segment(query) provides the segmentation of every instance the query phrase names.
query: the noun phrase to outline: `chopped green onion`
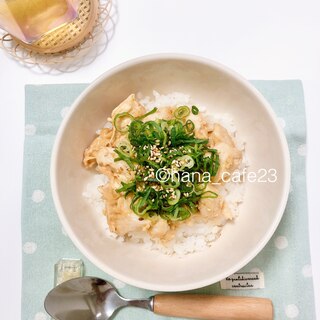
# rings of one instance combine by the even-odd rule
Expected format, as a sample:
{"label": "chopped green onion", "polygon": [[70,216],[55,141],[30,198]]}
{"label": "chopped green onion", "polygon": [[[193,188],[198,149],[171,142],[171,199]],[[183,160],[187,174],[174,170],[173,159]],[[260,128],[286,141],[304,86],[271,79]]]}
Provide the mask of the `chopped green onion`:
{"label": "chopped green onion", "polygon": [[185,127],[188,133],[192,133],[195,127],[194,123],[189,119],[189,121],[188,119],[185,125]]}
{"label": "chopped green onion", "polygon": [[121,123],[124,119],[121,118],[130,118],[128,119],[133,120],[134,118],[131,114],[127,112],[123,112],[116,115],[114,119],[114,123],[113,123],[116,130],[122,133],[124,133],[128,131],[128,125],[124,126],[121,126]]}
{"label": "chopped green onion", "polygon": [[179,202],[181,194],[180,190],[176,189],[172,194],[172,200],[169,196],[168,204],[170,205],[174,205]]}
{"label": "chopped green onion", "polygon": [[179,187],[180,183],[178,175],[174,174],[173,175],[169,175],[171,176],[165,181],[160,181],[160,184],[166,189],[173,188],[175,189]]}
{"label": "chopped green onion", "polygon": [[158,110],[156,107],[154,108],[150,111],[143,115],[135,118],[138,120],[141,120],[154,113]]}
{"label": "chopped green onion", "polygon": [[193,188],[194,186],[194,192],[198,195],[202,194],[205,189],[206,189],[207,185],[207,183],[199,183],[195,182]]}
{"label": "chopped green onion", "polygon": [[120,161],[122,160],[126,162],[132,170],[134,170],[133,159],[121,152],[117,149],[115,149],[115,153],[119,156],[118,157],[114,159],[115,162]]}
{"label": "chopped green onion", "polygon": [[177,159],[181,164],[180,170],[183,170],[185,168],[189,168],[189,169],[193,167],[195,163],[195,162],[192,157],[188,155],[184,155],[184,156],[177,158]]}
{"label": "chopped green onion", "polygon": [[190,110],[189,107],[185,106],[181,106],[177,108],[174,113],[175,118],[180,119],[182,119],[186,117],[190,114]]}
{"label": "chopped green onion", "polygon": [[144,198],[139,198],[134,202],[132,202],[131,207],[131,208],[134,212],[136,214],[139,216],[144,216],[151,207]]}
{"label": "chopped green onion", "polygon": [[192,114],[197,115],[199,114],[199,110],[196,106],[192,106],[191,111],[192,109]]}
{"label": "chopped green onion", "polygon": [[210,191],[205,191],[205,192],[201,194],[201,198],[217,198],[218,196],[218,194],[214,192]]}
{"label": "chopped green onion", "polygon": [[129,157],[133,156],[133,152],[131,144],[127,141],[120,141],[117,147],[117,150],[124,155],[128,157]]}
{"label": "chopped green onion", "polygon": [[125,198],[129,193],[134,192],[135,192],[136,188],[136,182],[135,181],[127,183],[122,182],[121,181],[122,187],[116,190],[116,192],[121,193],[121,192],[125,192]]}
{"label": "chopped green onion", "polygon": [[173,216],[172,216],[171,220],[176,221],[182,221],[190,217],[191,214],[190,211],[183,207],[177,207],[174,212]]}
{"label": "chopped green onion", "polygon": [[[132,195],[130,207],[135,214],[142,218],[150,218],[156,215],[170,221],[181,221],[189,218],[191,214],[198,212],[198,203],[201,198],[217,198],[217,193],[210,191],[206,191],[207,184],[199,181],[205,172],[209,172],[211,176],[215,176],[220,166],[219,157],[217,150],[208,148],[208,139],[200,139],[195,136],[195,125],[190,119],[184,120],[190,113],[190,108],[186,106],[181,106],[174,111],[175,119],[166,120],[162,119],[143,121],[147,116],[156,112],[157,107],[141,116],[134,118],[131,114],[126,112],[116,115],[114,119],[114,125],[117,130],[123,133],[128,131],[127,140],[119,142],[114,152],[119,156],[114,161],[124,160],[135,173],[134,179],[126,183],[121,181],[121,187],[115,191],[124,194],[125,197]],[[197,181],[184,182],[182,178],[185,169],[190,173],[200,173]],[[159,181],[155,171],[162,168],[167,168],[169,176],[165,181]],[[193,114],[200,112],[194,105],[191,109]]]}

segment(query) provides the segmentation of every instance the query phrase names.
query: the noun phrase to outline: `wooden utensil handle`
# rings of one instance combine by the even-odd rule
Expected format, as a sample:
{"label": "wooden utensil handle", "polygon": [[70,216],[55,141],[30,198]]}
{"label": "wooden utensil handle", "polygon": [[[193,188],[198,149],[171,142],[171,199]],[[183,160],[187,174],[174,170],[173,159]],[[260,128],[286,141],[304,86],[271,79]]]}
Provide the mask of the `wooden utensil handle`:
{"label": "wooden utensil handle", "polygon": [[272,300],[263,298],[240,297],[205,295],[180,294],[164,294],[154,296],[154,313],[167,316],[192,318],[210,320],[273,320],[273,311]]}

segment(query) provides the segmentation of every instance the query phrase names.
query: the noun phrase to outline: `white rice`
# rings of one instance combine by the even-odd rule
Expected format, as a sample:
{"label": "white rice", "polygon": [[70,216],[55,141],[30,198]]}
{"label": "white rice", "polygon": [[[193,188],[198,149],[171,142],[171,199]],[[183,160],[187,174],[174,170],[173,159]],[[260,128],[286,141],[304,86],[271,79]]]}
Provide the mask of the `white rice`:
{"label": "white rice", "polygon": [[[130,234],[125,238],[111,232],[106,222],[106,236],[121,241],[128,241],[138,243],[148,249],[157,250],[168,255],[177,255],[181,257],[187,254],[204,250],[209,247],[211,247],[213,243],[220,235],[223,227],[216,226],[212,223],[199,223],[190,225],[184,223],[176,229],[175,238],[165,244],[151,240],[149,236],[145,232]],[[139,93],[136,95],[140,103],[145,106],[148,110],[155,107],[190,105],[190,96],[179,92],[175,92],[166,95],[162,95],[156,91],[153,91],[153,97],[148,96],[144,97]],[[226,200],[234,218],[238,216],[241,203],[243,202],[245,187],[244,183],[229,182],[223,186],[219,186],[219,191]],[[105,204],[98,189],[98,187],[107,183],[107,177],[101,174],[95,174],[86,186],[83,195],[94,209],[95,212],[101,215],[104,209]],[[248,163],[245,156],[245,143],[238,138],[235,125],[230,114],[217,114],[213,117],[206,112],[206,108],[199,106],[199,110],[204,113],[206,118],[209,118],[211,122],[220,124],[227,129],[229,133],[233,138],[238,149],[243,152],[243,160],[239,171],[248,166]],[[108,121],[104,127],[111,126]]]}

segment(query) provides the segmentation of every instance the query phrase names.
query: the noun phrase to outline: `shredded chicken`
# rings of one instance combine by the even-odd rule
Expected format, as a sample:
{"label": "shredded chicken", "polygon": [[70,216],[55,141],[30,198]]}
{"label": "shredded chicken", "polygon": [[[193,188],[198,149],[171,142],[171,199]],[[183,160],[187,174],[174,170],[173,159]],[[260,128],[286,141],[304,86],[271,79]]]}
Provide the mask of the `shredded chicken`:
{"label": "shredded chicken", "polygon": [[220,162],[220,166],[217,174],[214,178],[214,182],[223,182],[223,175],[232,174],[234,170],[238,168],[242,160],[242,152],[237,149],[232,138],[228,132],[224,127],[219,124],[214,124],[212,132],[208,132],[209,142],[210,146],[218,151]]}
{"label": "shredded chicken", "polygon": [[105,128],[101,130],[99,135],[94,140],[89,147],[85,150],[83,162],[85,167],[92,167],[97,164],[96,160],[97,152],[101,150],[100,149],[105,147],[108,146],[112,135],[112,130],[107,128]]}
{"label": "shredded chicken", "polygon": [[193,122],[195,126],[195,130],[197,138],[204,139],[208,139],[208,132],[212,131],[212,125],[207,122],[204,118],[202,114],[200,113],[197,115],[190,113],[187,119],[192,121]]}

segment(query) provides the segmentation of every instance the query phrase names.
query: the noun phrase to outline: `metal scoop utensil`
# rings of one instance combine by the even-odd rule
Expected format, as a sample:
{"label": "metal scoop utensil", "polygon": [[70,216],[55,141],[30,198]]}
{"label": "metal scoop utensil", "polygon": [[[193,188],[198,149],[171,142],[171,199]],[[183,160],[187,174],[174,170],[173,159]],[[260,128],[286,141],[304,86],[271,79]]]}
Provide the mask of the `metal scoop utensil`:
{"label": "metal scoop utensil", "polygon": [[82,277],[69,280],[59,285],[50,291],[45,300],[44,305],[47,312],[56,320],[108,320],[112,318],[118,310],[124,307],[137,307],[146,309],[160,315],[176,317],[180,317],[213,320],[273,320],[273,308],[271,300],[263,298],[222,296],[190,294],[159,294],[147,299],[140,299],[136,300],[123,298],[110,283],[102,279],[91,277]]}

